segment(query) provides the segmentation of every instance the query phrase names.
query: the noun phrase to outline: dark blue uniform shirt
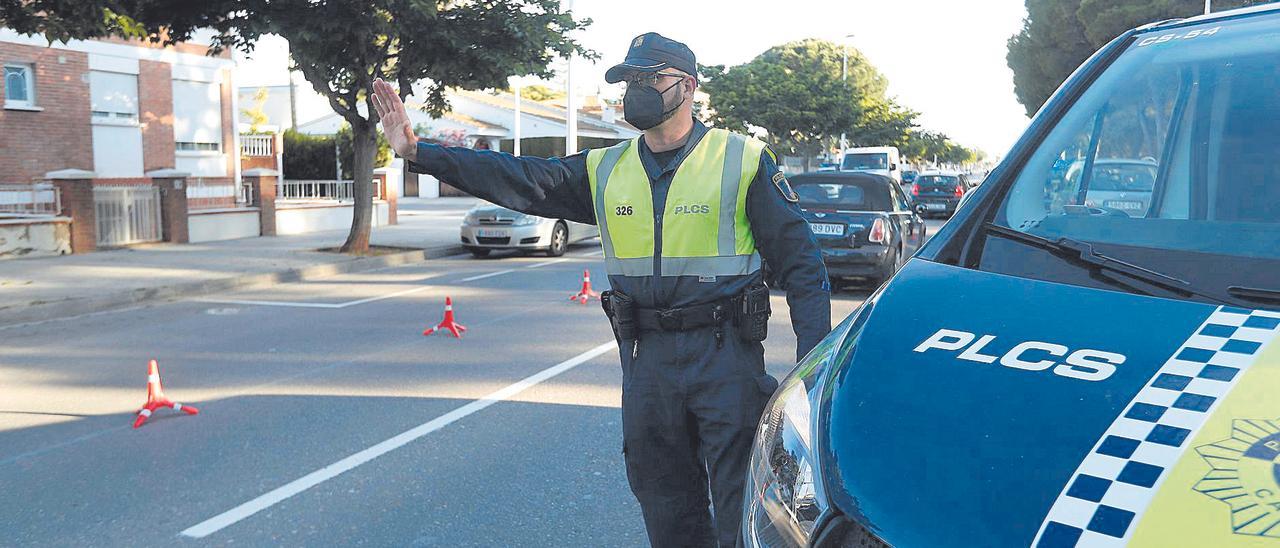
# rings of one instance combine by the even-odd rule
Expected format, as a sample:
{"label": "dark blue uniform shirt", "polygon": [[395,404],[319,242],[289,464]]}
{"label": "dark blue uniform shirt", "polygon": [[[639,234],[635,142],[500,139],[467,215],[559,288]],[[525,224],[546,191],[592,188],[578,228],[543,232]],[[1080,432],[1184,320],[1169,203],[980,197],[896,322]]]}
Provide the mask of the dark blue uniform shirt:
{"label": "dark blue uniform shirt", "polygon": [[[543,217],[565,219],[588,224],[597,224],[584,152],[561,158],[549,159],[421,143],[409,167],[410,171],[430,174],[477,197],[520,212]],[[786,290],[793,328],[798,338],[797,359],[808,353],[831,329],[829,284],[819,248],[797,205],[786,200],[771,179],[779,170],[771,154],[762,154],[757,175],[748,188],[746,211],[757,249]],[[694,276],[609,277],[611,287],[633,297],[639,306],[647,308],[673,308],[705,303],[736,295],[763,275],[759,272],[746,276],[720,276],[709,282]],[[704,125],[697,121],[688,142],[675,154],[653,154],[640,138],[640,159],[651,182],[655,220],[655,256],[662,254],[661,222],[669,187],[679,164],[708,131]]]}

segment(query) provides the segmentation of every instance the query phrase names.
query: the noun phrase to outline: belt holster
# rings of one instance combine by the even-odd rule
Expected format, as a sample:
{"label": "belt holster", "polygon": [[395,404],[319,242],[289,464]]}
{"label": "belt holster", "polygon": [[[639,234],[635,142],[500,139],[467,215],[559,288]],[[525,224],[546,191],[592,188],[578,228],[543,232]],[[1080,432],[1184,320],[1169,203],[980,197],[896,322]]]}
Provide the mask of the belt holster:
{"label": "belt holster", "polygon": [[740,340],[748,342],[761,342],[767,338],[768,320],[771,314],[770,297],[769,289],[763,284],[758,284],[747,287],[739,298],[740,304],[735,320]]}
{"label": "belt holster", "polygon": [[607,290],[601,293],[601,303],[604,310],[609,319],[616,338],[620,341],[625,340],[634,340],[638,338],[638,330],[635,315],[636,311],[634,299],[615,290]]}

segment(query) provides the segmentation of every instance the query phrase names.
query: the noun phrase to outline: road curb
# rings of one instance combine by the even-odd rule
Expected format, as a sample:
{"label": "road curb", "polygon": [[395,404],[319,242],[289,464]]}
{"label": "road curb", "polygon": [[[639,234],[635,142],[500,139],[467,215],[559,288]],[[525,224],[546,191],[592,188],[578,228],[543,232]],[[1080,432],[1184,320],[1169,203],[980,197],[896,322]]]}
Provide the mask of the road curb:
{"label": "road curb", "polygon": [[60,319],[156,302],[203,295],[231,290],[263,288],[281,284],[417,263],[466,252],[462,245],[448,245],[372,257],[361,257],[338,262],[192,282],[137,289],[95,297],[31,303],[0,309],[0,328],[35,322]]}

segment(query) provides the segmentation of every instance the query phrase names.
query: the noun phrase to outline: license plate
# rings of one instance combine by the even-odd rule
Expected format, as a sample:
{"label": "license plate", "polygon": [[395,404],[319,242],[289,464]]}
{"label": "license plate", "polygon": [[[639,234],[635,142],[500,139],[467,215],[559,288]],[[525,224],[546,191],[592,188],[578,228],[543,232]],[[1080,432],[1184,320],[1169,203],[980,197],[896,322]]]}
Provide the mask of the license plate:
{"label": "license plate", "polygon": [[843,236],[845,227],[841,224],[810,223],[810,226],[813,233],[817,235],[824,235]]}
{"label": "license plate", "polygon": [[477,229],[477,237],[510,237],[510,233],[505,229]]}
{"label": "license plate", "polygon": [[946,210],[946,204],[938,203],[925,203],[924,205],[926,210]]}
{"label": "license plate", "polygon": [[1104,206],[1111,208],[1125,210],[1141,210],[1143,206],[1142,202],[1134,201],[1105,201]]}

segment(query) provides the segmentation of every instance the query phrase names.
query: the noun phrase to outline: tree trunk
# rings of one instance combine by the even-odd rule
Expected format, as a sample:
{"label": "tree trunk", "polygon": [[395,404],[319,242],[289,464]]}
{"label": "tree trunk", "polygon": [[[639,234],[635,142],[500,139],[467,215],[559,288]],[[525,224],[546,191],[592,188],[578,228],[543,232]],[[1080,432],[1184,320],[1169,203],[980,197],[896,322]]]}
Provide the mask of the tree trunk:
{"label": "tree trunk", "polygon": [[352,172],[354,180],[353,185],[354,197],[353,222],[347,239],[340,249],[342,253],[359,254],[368,252],[372,218],[373,192],[372,179],[377,146],[376,126],[366,122],[352,125],[354,161]]}

